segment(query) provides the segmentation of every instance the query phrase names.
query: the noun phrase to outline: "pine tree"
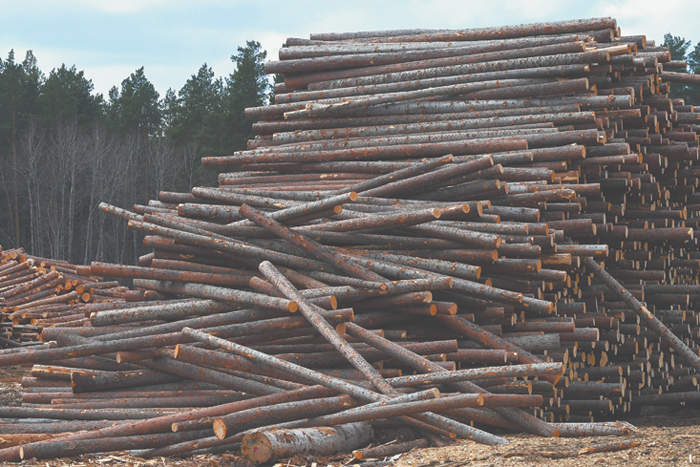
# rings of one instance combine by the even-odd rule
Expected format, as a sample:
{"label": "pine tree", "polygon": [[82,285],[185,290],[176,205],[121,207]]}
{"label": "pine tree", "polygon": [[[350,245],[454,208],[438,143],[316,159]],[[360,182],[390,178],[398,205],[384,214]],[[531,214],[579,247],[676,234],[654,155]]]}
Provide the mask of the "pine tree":
{"label": "pine tree", "polygon": [[267,54],[257,41],[247,41],[245,48],[239,47],[237,54],[230,57],[236,64],[236,69],[227,80],[228,90],[228,126],[230,133],[226,146],[228,152],[245,149],[247,140],[253,136],[252,127],[252,121],[245,118],[245,108],[266,105],[268,101],[271,87],[268,79],[265,73],[264,64]]}
{"label": "pine tree", "polygon": [[85,78],[83,71],[77,71],[75,65],[69,68],[63,65],[59,68],[52,70],[41,88],[41,92],[39,97],[40,115],[41,122],[49,128],[54,127],[58,124],[75,122],[82,127],[96,123],[102,119],[104,102],[101,94],[93,94],[94,88],[92,81]]}
{"label": "pine tree", "polygon": [[8,243],[20,246],[23,242],[21,224],[19,166],[19,147],[22,131],[36,115],[39,91],[43,78],[32,51],[27,51],[25,58],[20,64],[15,61],[14,51],[10,51],[8,58],[4,61],[0,59],[0,147],[1,167],[7,184],[4,191],[7,195],[6,202],[7,209],[0,209],[0,233]]}
{"label": "pine tree", "polygon": [[121,83],[121,90],[114,87],[109,91],[109,101],[107,113],[112,128],[123,133],[135,132],[143,138],[159,135],[161,128],[161,111],[159,95],[152,83],[146,78],[143,66],[133,73]]}

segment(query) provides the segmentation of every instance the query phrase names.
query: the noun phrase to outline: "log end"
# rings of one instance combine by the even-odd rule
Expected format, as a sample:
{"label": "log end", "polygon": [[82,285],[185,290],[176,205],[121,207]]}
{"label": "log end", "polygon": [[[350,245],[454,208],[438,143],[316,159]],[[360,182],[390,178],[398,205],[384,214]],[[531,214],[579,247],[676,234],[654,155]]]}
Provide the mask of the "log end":
{"label": "log end", "polygon": [[257,432],[246,435],[243,439],[241,445],[241,450],[244,457],[258,464],[272,460],[273,454],[271,443],[264,434],[265,433]]}
{"label": "log end", "polygon": [[220,418],[216,418],[213,422],[213,430],[215,434],[218,439],[225,439],[227,430],[226,427],[225,422]]}

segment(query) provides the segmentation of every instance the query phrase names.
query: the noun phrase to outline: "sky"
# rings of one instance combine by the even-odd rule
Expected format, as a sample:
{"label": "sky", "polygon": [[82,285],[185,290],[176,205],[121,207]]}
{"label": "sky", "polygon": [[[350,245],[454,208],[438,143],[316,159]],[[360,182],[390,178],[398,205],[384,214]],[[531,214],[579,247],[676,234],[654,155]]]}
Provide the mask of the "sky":
{"label": "sky", "polygon": [[586,0],[582,1],[560,0],[403,0],[318,1],[314,0],[253,0],[0,0],[0,55],[4,60],[11,49],[19,62],[28,50],[32,50],[38,61],[39,68],[46,74],[64,64],[84,70],[86,78],[91,79],[96,91],[105,95],[112,86],[117,86],[134,71],[143,66],[147,77],[162,96],[170,88],[177,91],[206,62],[218,76],[227,76],[235,70],[231,57],[249,40],[257,40],[268,53],[268,60],[274,60],[281,45],[289,37],[309,38],[309,33],[412,28],[446,29],[495,26],[570,19],[613,16],[625,35],[643,34],[660,44],[666,32],[692,40],[693,46],[700,41],[698,0]]}

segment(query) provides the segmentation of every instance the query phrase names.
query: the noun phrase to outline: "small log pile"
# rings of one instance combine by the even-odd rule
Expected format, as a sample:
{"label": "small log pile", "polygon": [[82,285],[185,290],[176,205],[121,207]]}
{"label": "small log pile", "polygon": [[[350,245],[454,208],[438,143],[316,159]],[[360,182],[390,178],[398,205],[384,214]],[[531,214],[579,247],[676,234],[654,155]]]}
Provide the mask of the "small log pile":
{"label": "small log pile", "polygon": [[[42,328],[41,339],[49,345],[18,351],[0,351],[0,365],[34,363],[22,406],[0,410],[5,419],[45,419],[0,425],[0,433],[19,444],[0,450],[0,460],[14,460],[125,450],[144,458],[238,449],[256,463],[301,453],[326,453],[324,447],[355,452],[356,459],[391,455],[417,447],[443,445],[454,436],[492,445],[508,442],[496,434],[504,430],[551,436],[626,434],[634,428],[614,419],[648,405],[699,401],[700,339],[697,229],[700,198],[696,196],[700,111],[668,96],[670,82],[696,79],[670,70],[684,67],[642,36],[621,36],[614,18],[597,19],[462,30],[412,30],[312,35],[310,39],[290,39],[266,71],[284,75],[272,105],[247,110],[257,134],[245,150],[229,156],[203,158],[203,165],[224,168],[218,188],[196,187],[189,193],[160,192],[159,198],[129,211],[103,203],[101,210],[128,220],[128,228],[145,234],[144,245],[152,250],[134,266],[98,263],[74,268],[79,277],[131,278],[136,290],[125,292],[123,301],[84,310],[85,326]],[[397,439],[391,448],[365,449],[373,429],[382,440]]]}
{"label": "small log pile", "polygon": [[110,307],[112,302],[122,299],[127,289],[115,281],[103,281],[97,277],[78,276],[75,266],[65,261],[48,259],[29,255],[22,248],[5,250],[0,247],[0,311],[2,318],[0,322],[0,348],[14,348],[40,344],[39,335],[44,327],[72,327],[81,326],[88,323],[84,310],[89,306]]}

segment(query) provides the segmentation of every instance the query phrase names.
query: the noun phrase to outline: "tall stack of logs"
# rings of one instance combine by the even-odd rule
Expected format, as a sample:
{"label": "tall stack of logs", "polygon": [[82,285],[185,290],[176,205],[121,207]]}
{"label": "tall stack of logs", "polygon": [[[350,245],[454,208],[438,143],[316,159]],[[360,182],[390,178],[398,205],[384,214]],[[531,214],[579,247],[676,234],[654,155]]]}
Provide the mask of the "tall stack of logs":
{"label": "tall stack of logs", "polygon": [[[545,436],[625,434],[633,428],[616,420],[649,405],[699,402],[700,332],[697,229],[700,195],[696,195],[700,111],[668,96],[671,82],[696,83],[698,76],[672,71],[686,67],[642,36],[622,36],[613,18],[461,30],[411,30],[312,35],[310,39],[290,39],[266,71],[284,75],[271,105],[247,110],[257,134],[245,150],[229,156],[203,158],[203,165],[222,168],[219,188],[195,187],[188,193],[161,192],[159,198],[129,211],[103,203],[100,209],[127,220],[129,228],[146,234],[144,245],[152,250],[135,266],[96,263],[74,269],[79,276],[132,279],[135,288],[114,304],[82,308],[85,325],[45,327],[40,335],[46,346],[0,353],[0,365],[34,363],[22,407],[0,410],[4,418],[28,417],[76,421],[0,424],[0,432],[26,444],[0,450],[0,459],[41,458],[120,449],[146,457],[237,449],[257,463],[306,451],[319,454],[356,449],[356,459],[388,456],[417,447],[444,444],[453,436],[490,444],[508,442],[493,432],[523,431]],[[364,449],[373,428],[382,437],[399,441],[390,448]]]}

